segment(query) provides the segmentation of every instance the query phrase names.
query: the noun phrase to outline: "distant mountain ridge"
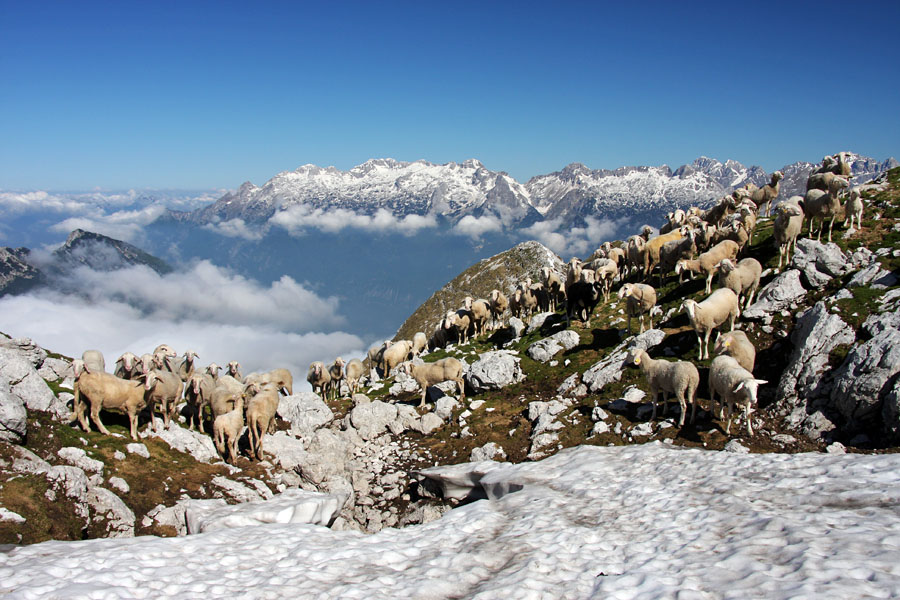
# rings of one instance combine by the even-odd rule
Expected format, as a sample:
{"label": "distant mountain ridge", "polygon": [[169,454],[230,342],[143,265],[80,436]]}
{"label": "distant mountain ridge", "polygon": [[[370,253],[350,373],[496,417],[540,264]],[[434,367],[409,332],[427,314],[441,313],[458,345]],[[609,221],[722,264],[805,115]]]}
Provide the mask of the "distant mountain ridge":
{"label": "distant mountain ridge", "polygon": [[[760,166],[747,167],[734,160],[721,161],[703,156],[679,168],[638,166],[594,170],[575,162],[557,172],[534,177],[523,185],[504,172],[492,171],[475,159],[440,165],[424,161],[404,162],[387,158],[370,160],[348,171],[311,165],[280,173],[259,187],[249,182],[210,205],[190,213],[172,213],[172,219],[204,225],[240,218],[249,224],[262,225],[278,213],[298,206],[310,211],[332,211],[341,209],[368,216],[384,210],[399,218],[409,215],[432,215],[455,224],[465,217],[495,216],[506,226],[523,227],[542,220],[556,220],[562,225],[581,226],[589,216],[610,219],[647,215],[648,219],[675,208],[697,205],[703,207],[748,182],[761,187],[770,177]],[[851,153],[854,183],[867,181],[899,164],[894,158],[881,161]],[[806,178],[815,165],[806,161],[783,166],[782,197],[805,192]]]}

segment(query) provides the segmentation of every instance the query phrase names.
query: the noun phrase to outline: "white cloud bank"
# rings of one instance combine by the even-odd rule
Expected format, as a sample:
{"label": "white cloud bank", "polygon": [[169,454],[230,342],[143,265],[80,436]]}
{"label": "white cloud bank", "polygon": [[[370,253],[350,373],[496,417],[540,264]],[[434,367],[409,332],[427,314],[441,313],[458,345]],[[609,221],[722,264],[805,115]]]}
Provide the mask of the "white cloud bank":
{"label": "white cloud bank", "polygon": [[407,235],[413,235],[424,229],[437,227],[435,215],[407,215],[399,218],[386,209],[379,209],[372,215],[361,214],[347,209],[324,210],[303,205],[294,205],[278,212],[270,218],[269,223],[282,227],[291,235],[300,236],[311,228],[330,233],[336,233],[348,228],[372,232],[395,232]]}
{"label": "white cloud bank", "polygon": [[21,296],[8,296],[0,299],[0,330],[12,336],[29,337],[48,349],[75,357],[88,348],[100,349],[106,357],[108,366],[125,351],[148,353],[159,343],[168,343],[181,352],[190,348],[198,352],[203,363],[215,362],[221,365],[233,359],[242,363],[245,373],[279,367],[289,367],[298,383],[304,382],[307,366],[314,360],[331,360],[337,356],[361,356],[366,348],[364,342],[357,336],[337,330],[345,323],[335,298],[322,298],[287,276],[266,287],[202,260],[186,272],[161,276],[145,266],[109,272],[98,272],[85,268],[76,269],[68,279],[69,284],[78,284],[79,296],[46,290]]}
{"label": "white cloud bank", "polygon": [[482,238],[485,234],[502,232],[504,228],[502,221],[497,217],[493,215],[486,215],[479,217],[475,217],[471,215],[466,215],[453,227],[452,231],[457,234],[467,236],[476,239]]}
{"label": "white cloud bank", "polygon": [[561,221],[557,219],[538,222],[531,226],[519,231],[523,234],[532,237],[564,258],[571,255],[586,256],[593,252],[599,244],[606,240],[611,240],[622,222],[615,220],[605,220],[593,217],[586,217],[586,227],[575,227],[568,229],[562,229]]}

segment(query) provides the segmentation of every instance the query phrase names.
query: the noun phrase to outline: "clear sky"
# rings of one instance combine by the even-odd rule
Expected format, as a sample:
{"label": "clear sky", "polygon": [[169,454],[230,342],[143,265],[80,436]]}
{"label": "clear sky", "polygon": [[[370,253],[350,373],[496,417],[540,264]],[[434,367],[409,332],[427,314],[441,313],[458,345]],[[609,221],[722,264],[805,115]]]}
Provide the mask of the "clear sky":
{"label": "clear sky", "polygon": [[674,167],[702,155],[760,165],[770,171],[795,160],[819,161],[824,154],[848,149],[880,159],[898,155],[900,135],[900,2],[727,3],[641,2],[530,3],[526,2],[69,2],[0,0],[0,189],[235,188],[248,179],[259,185],[275,174],[308,163],[347,169],[375,156],[443,163],[478,157],[489,169],[506,171],[522,182],[577,161],[594,168],[668,164]]}

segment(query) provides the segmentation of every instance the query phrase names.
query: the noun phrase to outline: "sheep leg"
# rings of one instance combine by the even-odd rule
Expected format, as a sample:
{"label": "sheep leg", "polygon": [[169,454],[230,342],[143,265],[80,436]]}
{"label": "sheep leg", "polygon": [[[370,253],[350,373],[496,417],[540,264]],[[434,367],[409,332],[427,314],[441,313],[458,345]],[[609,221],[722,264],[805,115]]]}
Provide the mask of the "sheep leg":
{"label": "sheep leg", "polygon": [[663,408],[662,415],[664,416],[667,414],[669,393],[665,391],[662,392],[663,398]]}
{"label": "sheep leg", "polygon": [[832,215],[829,226],[828,243],[832,242],[832,234],[834,223],[836,216],[837,215]]}
{"label": "sheep leg", "polygon": [[83,430],[86,432],[90,432],[90,427],[85,415],[85,403],[79,392],[77,383],[75,386],[75,398],[73,402],[73,407],[75,415]]}
{"label": "sheep leg", "polygon": [[129,412],[128,417],[129,417],[130,431],[130,435],[133,440],[136,441],[138,440],[137,431],[138,420],[138,416],[137,412]]}
{"label": "sheep leg", "polygon": [[687,394],[686,400],[689,399],[692,405],[691,418],[690,422],[693,426],[696,416],[697,403],[696,394],[697,389],[690,386],[687,389]]}
{"label": "sheep leg", "polygon": [[708,348],[708,344],[709,338],[711,334],[711,328],[705,332],[703,343],[703,347],[702,351],[705,355],[704,358],[709,359]]}
{"label": "sheep leg", "polygon": [[698,360],[703,360],[703,346],[702,339],[700,333],[696,333],[698,344],[699,349],[699,353]]}
{"label": "sheep leg", "polygon": [[427,386],[423,385],[422,388],[423,389],[422,394],[419,405],[419,409],[420,408],[424,407],[425,403],[425,399],[427,394]]}
{"label": "sheep leg", "polygon": [[652,410],[651,421],[655,421],[657,414],[657,409],[658,391],[655,389],[651,389],[651,400]]}
{"label": "sheep leg", "polygon": [[679,403],[680,409],[679,428],[684,426],[687,409],[684,390],[680,390],[676,395],[677,399]]}
{"label": "sheep leg", "polygon": [[745,401],[744,408],[744,417],[746,420],[746,424],[748,436],[752,436],[753,434],[752,426],[750,418],[750,403],[749,399]]}
{"label": "sheep leg", "polygon": [[110,433],[104,425],[100,419],[100,402],[96,402],[91,404],[91,418],[97,427],[99,431],[105,435],[110,435]]}

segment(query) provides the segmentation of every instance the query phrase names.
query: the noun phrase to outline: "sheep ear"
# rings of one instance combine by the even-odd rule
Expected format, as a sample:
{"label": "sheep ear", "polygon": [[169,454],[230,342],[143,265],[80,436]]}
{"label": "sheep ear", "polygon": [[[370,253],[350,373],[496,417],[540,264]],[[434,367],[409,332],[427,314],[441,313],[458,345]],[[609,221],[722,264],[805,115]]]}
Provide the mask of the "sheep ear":
{"label": "sheep ear", "polygon": [[744,388],[746,383],[746,380],[741,380],[732,391],[736,393],[737,392]]}
{"label": "sheep ear", "polygon": [[723,344],[725,348],[729,348],[732,342],[732,340],[730,337],[723,342]]}
{"label": "sheep ear", "polygon": [[638,356],[634,356],[636,357],[633,357],[632,361],[634,365],[639,365],[641,361],[640,357]]}
{"label": "sheep ear", "polygon": [[756,383],[760,385],[767,384],[768,382],[767,380],[755,379]]}

